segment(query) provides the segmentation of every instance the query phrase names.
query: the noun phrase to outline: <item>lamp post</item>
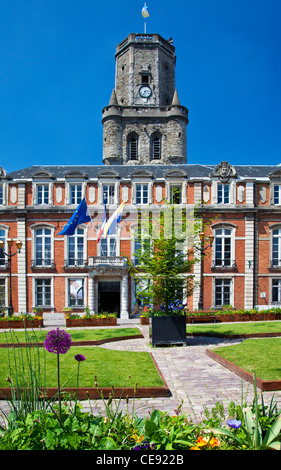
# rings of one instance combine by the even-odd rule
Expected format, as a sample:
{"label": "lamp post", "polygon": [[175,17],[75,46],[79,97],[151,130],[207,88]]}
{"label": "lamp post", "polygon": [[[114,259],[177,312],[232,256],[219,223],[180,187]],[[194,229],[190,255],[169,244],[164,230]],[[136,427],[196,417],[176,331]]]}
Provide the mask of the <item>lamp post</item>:
{"label": "lamp post", "polygon": [[13,239],[9,238],[7,240],[8,252],[7,254],[4,250],[4,241],[0,239],[0,252],[4,254],[8,259],[9,277],[9,301],[8,312],[8,316],[12,316],[13,312],[12,297],[12,292],[11,265],[11,261],[12,257],[16,255],[18,253],[20,253],[22,246],[22,242],[19,240],[16,241],[16,245],[17,249],[18,250],[13,253],[12,252],[12,248],[14,241]]}
{"label": "lamp post", "polygon": [[214,236],[212,236],[206,237],[209,239],[210,243],[208,246],[204,247],[204,244],[205,236],[204,232],[200,232],[199,234],[200,242],[201,242],[199,250],[200,250],[201,263],[200,282],[200,292],[199,297],[198,310],[203,310],[203,255],[206,249],[210,247],[212,247]]}

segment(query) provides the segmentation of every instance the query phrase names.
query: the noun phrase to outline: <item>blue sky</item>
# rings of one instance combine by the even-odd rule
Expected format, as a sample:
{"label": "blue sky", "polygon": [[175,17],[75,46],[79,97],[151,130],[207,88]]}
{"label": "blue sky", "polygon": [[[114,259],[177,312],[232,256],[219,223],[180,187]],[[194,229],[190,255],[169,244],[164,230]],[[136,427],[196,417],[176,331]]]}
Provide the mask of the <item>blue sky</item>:
{"label": "blue sky", "polygon": [[[102,164],[102,108],[108,104],[114,84],[115,62],[115,46],[133,32],[140,33],[144,31],[144,22],[141,13],[144,1],[126,0],[117,2],[88,0],[0,0],[0,165],[9,171],[37,164]],[[150,16],[147,20],[147,33],[158,33],[165,38],[173,37],[177,57],[176,83],[181,103],[189,109],[188,141],[187,148],[188,163],[216,164],[225,159],[232,164],[281,164],[281,134],[280,130],[281,90],[281,0],[195,0],[147,0]]]}

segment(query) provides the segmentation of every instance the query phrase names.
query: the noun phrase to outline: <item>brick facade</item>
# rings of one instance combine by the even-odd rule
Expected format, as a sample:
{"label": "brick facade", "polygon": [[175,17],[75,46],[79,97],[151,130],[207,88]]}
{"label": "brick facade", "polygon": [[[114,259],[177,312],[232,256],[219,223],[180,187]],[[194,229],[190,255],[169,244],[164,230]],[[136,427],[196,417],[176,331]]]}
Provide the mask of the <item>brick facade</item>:
{"label": "brick facade", "polygon": [[[102,111],[103,133],[103,165],[83,166],[32,166],[8,174],[0,167],[0,240],[4,241],[7,252],[7,239],[22,240],[22,250],[12,258],[12,301],[15,312],[30,312],[35,308],[43,308],[44,312],[60,313],[65,306],[71,305],[75,311],[82,312],[87,305],[94,311],[117,309],[120,316],[126,318],[136,310],[135,283],[129,276],[124,257],[132,258],[135,250],[133,234],[137,232],[137,210],[149,209],[156,218],[167,201],[189,210],[196,208],[198,217],[209,224],[205,234],[204,248],[209,245],[209,236],[215,237],[212,247],[206,248],[204,260],[194,265],[195,290],[186,301],[190,310],[198,309],[201,283],[204,309],[217,308],[229,303],[236,308],[268,308],[281,304],[281,171],[279,166],[236,166],[227,161],[212,165],[186,164],[186,149],[188,110],[180,104],[175,84],[175,50],[173,45],[158,35],[138,35],[132,34],[116,47],[116,83],[109,104]],[[80,226],[73,237],[58,235],[84,196],[94,223]],[[114,235],[97,243],[97,236],[102,220],[105,198],[109,215],[124,201],[122,220]],[[0,252],[0,304],[7,307],[9,303],[9,269],[5,258]],[[143,85],[151,90],[148,97],[140,96]]]}

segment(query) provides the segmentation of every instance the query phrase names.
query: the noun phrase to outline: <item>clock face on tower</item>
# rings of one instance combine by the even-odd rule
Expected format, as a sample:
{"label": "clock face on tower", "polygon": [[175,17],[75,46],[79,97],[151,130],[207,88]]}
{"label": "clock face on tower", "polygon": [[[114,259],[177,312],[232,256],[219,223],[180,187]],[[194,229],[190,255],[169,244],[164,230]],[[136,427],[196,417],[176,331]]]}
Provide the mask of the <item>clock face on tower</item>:
{"label": "clock face on tower", "polygon": [[145,85],[146,86],[141,86],[139,90],[139,92],[140,96],[144,98],[148,98],[151,94],[152,92],[149,86]]}

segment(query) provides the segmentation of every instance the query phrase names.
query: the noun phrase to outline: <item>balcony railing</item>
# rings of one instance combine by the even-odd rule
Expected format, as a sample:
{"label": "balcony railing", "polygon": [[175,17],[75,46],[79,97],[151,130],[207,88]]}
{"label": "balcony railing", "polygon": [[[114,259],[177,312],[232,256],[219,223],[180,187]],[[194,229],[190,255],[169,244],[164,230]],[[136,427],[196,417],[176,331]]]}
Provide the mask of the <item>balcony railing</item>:
{"label": "balcony railing", "polygon": [[226,258],[228,259],[213,259],[212,262],[212,268],[236,268],[236,262],[237,261]]}
{"label": "balcony railing", "polygon": [[78,267],[79,268],[87,267],[88,263],[87,264],[87,260],[83,259],[76,259],[70,258],[64,261],[64,267],[74,268]]}
{"label": "balcony railing", "polygon": [[31,267],[34,268],[53,268],[55,267],[55,263],[54,260],[46,259],[48,260],[36,259],[31,261]]}
{"label": "balcony railing", "polygon": [[117,266],[115,267],[121,266],[125,266],[126,264],[126,258],[122,257],[114,256],[107,256],[109,257],[103,256],[100,256],[96,257],[89,257],[89,266]]}

